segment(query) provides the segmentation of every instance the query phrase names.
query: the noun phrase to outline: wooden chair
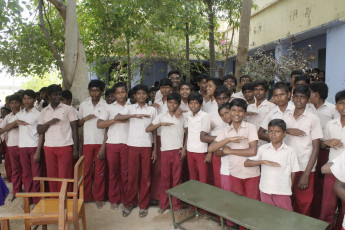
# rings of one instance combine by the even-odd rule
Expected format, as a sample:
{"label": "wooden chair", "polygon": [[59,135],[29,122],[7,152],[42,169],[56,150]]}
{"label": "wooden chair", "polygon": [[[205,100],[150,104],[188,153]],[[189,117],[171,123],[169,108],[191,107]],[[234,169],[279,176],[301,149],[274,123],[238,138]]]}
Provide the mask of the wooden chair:
{"label": "wooden chair", "polygon": [[[58,221],[58,230],[66,230],[67,228],[67,221],[66,223],[67,213],[66,201],[67,193],[67,181],[63,181],[62,184],[58,198],[58,212],[49,214],[48,213],[44,214],[40,213],[34,214],[30,213],[18,214],[0,214],[1,225],[1,229],[4,230],[10,230],[10,220],[16,220],[21,219],[25,221],[26,222],[37,219],[47,221],[53,219],[57,219]],[[48,193],[40,193],[41,197],[45,197],[45,195],[52,195]],[[35,195],[35,197],[39,197],[37,196]]]}
{"label": "wooden chair", "polygon": [[[82,220],[83,230],[86,230],[86,222],[84,202],[84,157],[82,156],[75,165],[74,170],[74,178],[72,179],[55,178],[35,177],[34,180],[40,180],[40,191],[44,193],[45,188],[44,184],[46,181],[63,182],[73,183],[73,192],[67,192],[66,207],[66,217],[67,223],[74,223],[74,230],[79,230],[79,218],[83,219]],[[50,198],[45,197],[56,197],[56,193],[51,193],[47,193],[51,195],[43,196],[36,206],[35,206],[31,212],[29,206],[29,197],[33,197],[32,194],[34,193],[17,193],[17,197],[24,197],[24,212],[34,214],[55,214],[59,212],[58,207],[58,199]],[[47,229],[47,224],[54,224],[58,222],[58,218],[48,218],[46,219],[29,219],[25,221],[25,230],[30,230],[32,225],[42,225],[42,229]]]}

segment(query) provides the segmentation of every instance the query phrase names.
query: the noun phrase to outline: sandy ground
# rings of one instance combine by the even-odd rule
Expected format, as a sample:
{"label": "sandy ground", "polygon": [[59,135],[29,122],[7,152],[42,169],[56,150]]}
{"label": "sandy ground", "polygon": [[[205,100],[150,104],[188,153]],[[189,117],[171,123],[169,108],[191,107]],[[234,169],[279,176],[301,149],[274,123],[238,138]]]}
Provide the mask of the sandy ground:
{"label": "sandy ground", "polygon": [[[122,217],[121,210],[111,210],[109,201],[99,210],[94,203],[86,203],[86,207],[87,229],[91,230],[98,229],[106,230],[123,229],[134,230],[138,229],[143,230],[173,230],[172,220],[170,211],[167,211],[161,215],[158,214],[158,207],[153,207],[149,208],[149,213],[147,217],[143,218],[139,218],[138,212],[138,208],[134,209],[131,214],[131,215],[126,218]],[[184,229],[193,230],[197,230],[220,229],[220,225],[214,221],[201,217],[197,217],[182,224]],[[11,203],[6,201],[5,205],[0,207],[0,213],[20,213],[24,211],[21,208],[22,198],[17,198]],[[24,229],[24,222],[20,220],[10,222],[12,230],[20,230]],[[4,164],[0,164],[0,171],[3,178],[5,174]],[[186,217],[175,214],[177,220]],[[57,229],[56,225],[52,225],[47,227],[50,229]],[[12,190],[12,185],[8,183],[7,184],[10,190]],[[69,225],[69,229],[73,229],[73,225]],[[41,227],[37,228],[41,230]]]}

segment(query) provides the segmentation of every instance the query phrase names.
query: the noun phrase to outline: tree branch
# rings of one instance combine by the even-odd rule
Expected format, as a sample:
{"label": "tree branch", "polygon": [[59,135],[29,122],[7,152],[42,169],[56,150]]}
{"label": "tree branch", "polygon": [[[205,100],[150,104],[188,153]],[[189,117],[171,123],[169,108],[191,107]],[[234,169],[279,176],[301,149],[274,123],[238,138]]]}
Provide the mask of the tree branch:
{"label": "tree branch", "polygon": [[58,11],[62,17],[65,22],[66,20],[66,6],[63,2],[62,0],[47,0],[52,3]]}

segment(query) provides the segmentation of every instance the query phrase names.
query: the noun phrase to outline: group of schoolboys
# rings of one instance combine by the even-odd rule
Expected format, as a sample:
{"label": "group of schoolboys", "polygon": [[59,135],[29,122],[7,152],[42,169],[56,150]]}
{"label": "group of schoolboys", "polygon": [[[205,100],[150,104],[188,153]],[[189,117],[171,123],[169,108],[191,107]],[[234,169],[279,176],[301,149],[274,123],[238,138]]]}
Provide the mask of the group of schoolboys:
{"label": "group of schoolboys", "polygon": [[[6,143],[11,167],[6,172],[13,185],[13,195],[22,190],[22,182],[26,192],[39,192],[39,184],[31,178],[42,175],[45,166],[47,177],[72,178],[73,159],[79,158],[78,137],[78,127],[83,126],[83,140],[82,151],[85,161],[85,201],[95,201],[100,209],[107,195],[113,210],[122,204],[123,216],[128,216],[134,207],[139,206],[139,217],[146,217],[151,199],[159,200],[159,214],[169,208],[168,196],[165,191],[180,184],[187,178],[201,181],[275,206],[310,216],[313,203],[318,203],[320,219],[330,222],[330,229],[340,229],[343,211],[332,188],[338,185],[340,194],[344,185],[345,164],[340,156],[344,151],[345,131],[345,91],[338,92],[335,99],[336,105],[327,102],[328,88],[324,82],[310,82],[310,78],[301,71],[292,71],[291,76],[291,86],[279,81],[271,87],[271,101],[267,101],[268,83],[264,80],[257,80],[252,83],[249,75],[243,75],[240,79],[241,91],[236,93],[237,79],[231,75],[224,76],[222,80],[202,74],[197,81],[200,91],[194,92],[193,84],[182,82],[179,71],[172,71],[160,83],[159,88],[150,89],[140,83],[129,91],[125,83],[116,83],[112,89],[107,91],[106,101],[101,98],[106,85],[100,80],[92,80],[88,86],[90,96],[81,103],[77,112],[71,105],[72,95],[57,85],[51,85],[40,92],[44,99],[36,103],[36,93],[29,89],[9,97],[10,113],[2,118],[0,134],[6,134]],[[173,198],[173,209],[183,212],[183,202]],[[60,184],[49,182],[50,191],[58,191]],[[337,208],[340,213],[337,224],[333,223]],[[319,169],[325,164],[321,171],[328,173],[323,179]],[[319,200],[313,199],[315,193],[322,194]]]}

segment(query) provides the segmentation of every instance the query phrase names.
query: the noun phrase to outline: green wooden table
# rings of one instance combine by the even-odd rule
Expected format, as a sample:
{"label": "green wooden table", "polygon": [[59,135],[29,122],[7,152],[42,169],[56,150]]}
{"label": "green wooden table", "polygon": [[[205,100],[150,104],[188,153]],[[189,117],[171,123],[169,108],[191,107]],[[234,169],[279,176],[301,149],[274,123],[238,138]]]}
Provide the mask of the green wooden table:
{"label": "green wooden table", "polygon": [[[189,181],[166,191],[169,197],[171,211],[174,228],[178,227],[184,222],[200,214],[197,208],[203,209],[220,217],[221,221],[221,229],[224,229],[224,218],[249,229],[258,230],[326,230],[328,223],[306,216],[270,205],[265,203],[242,196],[238,196],[237,194],[194,180]],[[176,223],[171,198],[172,196],[177,198],[187,203],[197,207],[194,214],[179,222]]]}

